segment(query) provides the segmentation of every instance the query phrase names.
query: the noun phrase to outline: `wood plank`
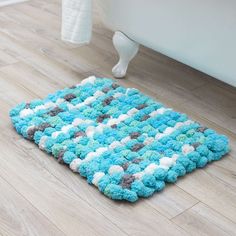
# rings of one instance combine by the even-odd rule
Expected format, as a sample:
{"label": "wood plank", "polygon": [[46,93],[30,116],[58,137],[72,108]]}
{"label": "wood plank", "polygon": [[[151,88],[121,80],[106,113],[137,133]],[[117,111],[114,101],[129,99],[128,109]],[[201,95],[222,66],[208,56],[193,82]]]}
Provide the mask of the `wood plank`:
{"label": "wood plank", "polygon": [[199,202],[199,200],[195,198],[195,197],[184,191],[182,189],[175,185],[170,184],[166,186],[166,187],[163,191],[157,194],[149,199],[147,199],[147,203],[162,214],[168,218],[171,219],[176,216],[180,214],[193,206]]}
{"label": "wood plank", "polygon": [[18,60],[12,56],[2,50],[0,50],[0,68],[7,65],[12,64],[17,62]]}
{"label": "wood plank", "polygon": [[207,83],[207,84],[193,91],[194,99],[187,100],[184,105],[186,109],[193,110],[200,114],[204,114],[205,118],[218,124],[223,127],[227,128],[235,133],[236,131],[236,124],[235,120],[236,108],[235,104],[236,102],[236,92],[231,90],[233,88],[227,89],[228,86],[220,87],[212,83]]}
{"label": "wood plank", "polygon": [[30,49],[27,48],[27,45],[22,45],[18,42],[5,34],[0,32],[0,48],[4,49],[5,50],[9,53],[13,55],[18,59],[34,68],[40,72],[44,75],[54,80],[58,80],[62,84],[65,86],[70,86],[74,84],[76,84],[84,77],[82,77],[80,72],[72,70],[72,69],[56,61],[54,61],[49,58],[45,55],[42,55],[35,52]]}
{"label": "wood plank", "polygon": [[181,214],[173,219],[172,221],[183,228],[187,231],[192,235],[215,235],[213,236],[235,235],[236,229],[236,224],[221,215],[206,205],[202,203],[198,203],[198,204]]}
{"label": "wood plank", "polygon": [[185,191],[192,195],[221,214],[236,223],[236,189],[231,187],[208,173],[207,173],[207,169],[211,167],[210,163],[207,167],[205,167],[206,170],[198,170],[186,176],[177,182],[177,185]]}
{"label": "wood plank", "polygon": [[12,85],[8,85],[10,86],[15,86],[24,88],[26,90],[30,91],[30,93],[34,95],[34,98],[42,98],[46,97],[49,93],[52,93],[58,90],[64,88],[57,82],[59,81],[49,79],[49,78],[44,75],[43,75],[38,71],[26,64],[21,62],[20,62],[0,69],[0,71],[1,75],[6,78],[8,83]]}
{"label": "wood plank", "polygon": [[35,208],[26,200],[11,186],[4,180],[0,177],[1,194],[0,195],[0,234],[3,235],[13,236],[18,235],[39,235],[37,236],[46,235],[56,235],[60,236],[61,235],[66,235],[61,231],[53,224],[42,214]]}
{"label": "wood plank", "polygon": [[0,176],[8,180],[9,183],[14,186],[17,191],[54,224],[67,235],[125,235],[120,229],[113,224],[108,219],[71,191],[63,184],[52,175],[34,161],[33,161],[29,155],[23,152],[13,144],[8,142],[4,136],[0,135],[0,146],[1,150],[0,159]]}

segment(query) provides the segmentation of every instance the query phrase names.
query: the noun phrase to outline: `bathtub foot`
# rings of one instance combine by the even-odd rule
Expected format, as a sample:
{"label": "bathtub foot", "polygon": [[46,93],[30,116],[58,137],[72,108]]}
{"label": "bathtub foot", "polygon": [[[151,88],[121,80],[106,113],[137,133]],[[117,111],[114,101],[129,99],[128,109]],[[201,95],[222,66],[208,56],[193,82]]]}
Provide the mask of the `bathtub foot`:
{"label": "bathtub foot", "polygon": [[119,55],[119,60],[117,64],[113,67],[112,72],[115,78],[121,78],[125,77],[128,66],[130,61],[134,58],[137,53],[139,49],[139,44],[133,41],[126,36],[126,35],[119,31],[116,31],[113,37],[113,42],[114,46],[117,51]]}

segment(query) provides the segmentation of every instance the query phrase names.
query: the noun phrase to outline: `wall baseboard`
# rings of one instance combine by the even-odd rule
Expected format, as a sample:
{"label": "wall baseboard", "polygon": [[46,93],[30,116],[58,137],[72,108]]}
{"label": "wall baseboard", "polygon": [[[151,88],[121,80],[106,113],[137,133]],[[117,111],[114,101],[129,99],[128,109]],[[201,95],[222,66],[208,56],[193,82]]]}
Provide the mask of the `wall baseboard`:
{"label": "wall baseboard", "polygon": [[27,1],[29,0],[0,0],[0,7],[9,5],[18,3]]}

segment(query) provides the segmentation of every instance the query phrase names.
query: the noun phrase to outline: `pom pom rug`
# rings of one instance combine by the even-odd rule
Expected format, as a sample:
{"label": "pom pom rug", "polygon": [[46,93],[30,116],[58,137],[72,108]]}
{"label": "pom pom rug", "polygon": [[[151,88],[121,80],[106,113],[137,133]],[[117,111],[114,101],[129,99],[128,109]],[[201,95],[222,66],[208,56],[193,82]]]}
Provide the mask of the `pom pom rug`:
{"label": "pom pom rug", "polygon": [[133,202],[143,197],[148,197],[164,188],[166,183],[175,183],[177,178],[204,166],[208,163],[218,160],[229,151],[229,143],[226,136],[218,134],[213,130],[203,126],[196,122],[191,120],[185,115],[166,107],[135,89],[122,87],[113,80],[91,76],[77,85],[49,95],[44,100],[34,100],[29,103],[21,103],[10,111],[12,122],[17,132],[27,139],[33,141],[43,150],[52,155],[59,163],[68,165],[71,169],[87,179],[88,183],[97,186],[100,191],[110,198],[118,200],[125,200]]}

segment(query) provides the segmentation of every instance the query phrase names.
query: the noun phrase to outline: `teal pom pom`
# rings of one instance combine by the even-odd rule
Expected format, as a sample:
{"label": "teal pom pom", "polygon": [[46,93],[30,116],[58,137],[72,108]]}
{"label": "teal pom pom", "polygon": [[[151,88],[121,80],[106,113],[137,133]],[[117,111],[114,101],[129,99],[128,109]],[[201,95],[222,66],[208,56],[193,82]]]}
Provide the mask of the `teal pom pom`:
{"label": "teal pom pom", "polygon": [[200,168],[204,167],[207,163],[208,161],[208,159],[207,158],[203,156],[204,157],[201,157],[197,163],[197,167]]}
{"label": "teal pom pom", "polygon": [[157,181],[155,186],[155,190],[158,191],[159,191],[163,190],[165,186],[165,182],[163,181]]}
{"label": "teal pom pom", "polygon": [[164,180],[165,179],[167,175],[167,171],[161,168],[158,168],[154,171],[154,175],[157,180]]}
{"label": "teal pom pom", "polygon": [[140,181],[134,181],[131,185],[131,190],[135,192],[136,192],[139,197],[147,197],[151,196],[154,192],[155,190],[152,188],[145,187],[145,185]]}
{"label": "teal pom pom", "polygon": [[224,149],[226,145],[225,141],[220,139],[217,140],[216,139],[212,148],[212,151],[216,152],[220,152],[220,151],[224,150]]}
{"label": "teal pom pom", "polygon": [[138,198],[137,194],[133,191],[126,189],[124,189],[123,192],[123,198],[128,201],[133,202],[134,202],[138,200]]}
{"label": "teal pom pom", "polygon": [[127,167],[129,168],[125,171],[129,174],[133,174],[141,171],[141,167],[140,169],[139,165],[135,164],[131,164]]}
{"label": "teal pom pom", "polygon": [[192,152],[187,155],[187,159],[188,157],[191,161],[196,162],[201,158],[199,157],[201,157],[199,153],[195,151]]}
{"label": "teal pom pom", "polygon": [[207,156],[209,152],[209,150],[206,145],[201,145],[195,150],[202,156]]}
{"label": "teal pom pom", "polygon": [[189,161],[189,163],[187,167],[186,168],[186,172],[189,173],[196,169],[196,163],[191,161]]}
{"label": "teal pom pom", "polygon": [[123,188],[121,186],[113,184],[108,184],[105,189],[104,194],[110,198],[116,200],[122,200],[123,198]]}
{"label": "teal pom pom", "polygon": [[165,182],[174,183],[178,180],[177,179],[178,175],[175,171],[169,170],[168,172],[165,180],[167,181]]}
{"label": "teal pom pom", "polygon": [[104,192],[105,189],[108,184],[110,184],[110,177],[106,175],[104,176],[99,180],[98,185],[98,189],[102,192]]}

